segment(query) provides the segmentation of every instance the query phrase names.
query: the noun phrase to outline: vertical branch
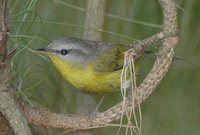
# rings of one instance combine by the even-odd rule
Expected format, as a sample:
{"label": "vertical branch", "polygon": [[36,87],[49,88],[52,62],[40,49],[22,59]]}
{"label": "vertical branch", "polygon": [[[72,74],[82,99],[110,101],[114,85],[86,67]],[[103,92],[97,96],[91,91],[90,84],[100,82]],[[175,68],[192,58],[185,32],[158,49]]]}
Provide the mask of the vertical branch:
{"label": "vertical branch", "polygon": [[[160,0],[160,1],[163,11],[164,16],[163,21],[163,31],[165,35],[165,36],[176,37],[177,37],[178,32],[177,17],[177,13],[176,4],[174,0]],[[175,47],[174,45],[173,47]]]}
{"label": "vertical branch", "polygon": [[[86,11],[85,24],[84,23],[85,29],[83,37],[84,39],[95,40],[102,40],[102,34],[100,31],[96,31],[99,29],[103,29],[102,28],[104,24],[104,12],[106,0],[87,0],[87,7]],[[77,113],[82,114],[88,114],[94,111],[95,109],[96,103],[93,97],[90,95],[86,93],[81,92],[76,96],[78,97],[77,102],[77,110],[76,108]],[[84,133],[87,134],[91,134],[89,133]],[[83,134],[82,132],[81,134]]]}
{"label": "vertical branch", "polygon": [[5,117],[8,121],[10,126],[16,135],[31,135],[30,129],[29,128],[27,122],[21,113],[18,107],[13,98],[10,94],[13,90],[14,91],[11,85],[10,70],[10,68],[8,64],[10,55],[14,51],[11,51],[11,53],[7,53],[7,49],[8,31],[9,31],[8,24],[8,1],[6,0],[1,0],[0,3],[0,110],[1,112]]}
{"label": "vertical branch", "polygon": [[104,0],[88,0],[87,2],[87,6],[85,22],[85,29],[83,37],[86,39],[95,40],[102,40],[102,32],[98,31],[98,29],[102,29],[104,24],[104,19],[105,5],[106,1]]}
{"label": "vertical branch", "polygon": [[[5,27],[6,23],[5,25],[5,16],[7,16],[7,9],[3,9],[6,8],[7,8],[7,1],[1,1],[0,6],[0,12],[1,10],[0,17],[0,23],[1,21],[0,26],[0,69],[3,68],[4,65],[3,62],[5,58],[7,52],[6,47],[7,41],[6,43],[7,39],[7,34],[8,30],[6,29],[9,27]],[[0,112],[0,133],[5,134],[13,134],[13,131],[4,115]]]}
{"label": "vertical branch", "polygon": [[6,46],[7,46],[8,35],[8,31],[9,31],[7,19],[8,11],[7,0],[1,0],[0,7],[1,12],[0,17],[0,23],[1,21],[0,26],[0,60],[1,64],[4,62],[7,54],[7,50]]}
{"label": "vertical branch", "polygon": [[[102,38],[102,33],[99,31],[96,30],[101,29],[102,29],[104,22],[104,16],[105,0],[88,0],[87,3],[86,15],[85,22],[85,29],[83,37],[86,39],[93,40],[101,40]],[[78,93],[77,111],[77,113],[79,113],[83,114],[83,113],[87,114],[94,110],[96,104],[93,98],[88,94],[80,92],[81,93]]]}

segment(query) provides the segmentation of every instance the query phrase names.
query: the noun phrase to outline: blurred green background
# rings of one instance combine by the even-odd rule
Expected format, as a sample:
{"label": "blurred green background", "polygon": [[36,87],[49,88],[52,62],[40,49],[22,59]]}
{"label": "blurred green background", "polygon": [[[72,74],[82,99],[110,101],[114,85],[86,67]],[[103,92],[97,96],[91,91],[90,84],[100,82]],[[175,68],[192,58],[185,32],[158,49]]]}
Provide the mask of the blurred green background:
{"label": "blurred green background", "polygon": [[[42,108],[47,108],[52,111],[68,114],[74,114],[76,106],[76,95],[79,91],[74,89],[74,87],[64,81],[62,77],[48,59],[37,54],[33,50],[47,46],[49,42],[59,37],[75,37],[82,38],[84,27],[84,21],[86,4],[86,0],[10,0],[10,19],[11,29],[9,43],[9,48],[18,48],[12,62],[12,69],[14,78],[13,83],[19,90],[17,94],[32,105]],[[186,60],[174,60],[172,67],[166,77],[159,86],[154,94],[141,105],[143,118],[142,125],[142,135],[199,135],[200,133],[200,51],[200,0],[176,0],[178,11],[178,20],[180,40],[178,47],[176,49],[176,56],[184,58]],[[103,31],[103,40],[114,43],[122,43],[131,44],[137,40],[143,39],[161,31],[162,25],[162,11],[160,6],[158,0],[107,0],[106,7],[105,23]],[[139,69],[138,84],[145,77],[153,63],[154,57],[144,57],[141,61],[141,65]],[[64,130],[48,129],[39,127],[31,126],[32,132],[36,135],[55,135],[59,134]],[[103,106],[104,109],[116,103],[120,98],[119,93],[112,93],[107,96]],[[115,135],[119,127],[109,127],[93,130],[96,135],[106,134],[107,135]],[[76,134],[69,131],[66,135]],[[119,134],[124,135],[123,130]]]}

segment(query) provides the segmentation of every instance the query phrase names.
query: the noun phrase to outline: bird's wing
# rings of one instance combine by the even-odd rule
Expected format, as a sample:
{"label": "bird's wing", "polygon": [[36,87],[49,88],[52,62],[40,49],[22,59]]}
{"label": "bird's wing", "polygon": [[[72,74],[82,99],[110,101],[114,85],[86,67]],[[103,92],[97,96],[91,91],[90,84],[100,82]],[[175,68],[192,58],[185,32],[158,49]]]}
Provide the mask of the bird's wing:
{"label": "bird's wing", "polygon": [[124,56],[123,52],[127,50],[129,48],[128,46],[118,45],[113,45],[113,47],[108,48],[105,50],[101,52],[96,56],[91,65],[92,65],[93,70],[96,72],[102,73],[103,72],[110,72],[115,71],[121,69],[122,69],[124,60]]}

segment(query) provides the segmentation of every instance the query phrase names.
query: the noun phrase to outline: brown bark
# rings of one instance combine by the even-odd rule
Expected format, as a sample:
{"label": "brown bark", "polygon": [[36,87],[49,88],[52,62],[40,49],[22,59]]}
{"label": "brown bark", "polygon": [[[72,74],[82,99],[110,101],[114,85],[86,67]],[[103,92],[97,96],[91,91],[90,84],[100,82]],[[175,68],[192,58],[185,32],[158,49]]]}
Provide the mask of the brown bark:
{"label": "brown bark", "polygon": [[2,113],[0,111],[0,131],[1,135],[14,135],[14,132],[10,126],[9,123]]}
{"label": "brown bark", "polygon": [[[12,92],[14,91],[11,85],[10,70],[10,64],[9,66],[10,59],[14,51],[8,52],[7,49],[8,31],[9,33],[8,20],[8,1],[6,0],[1,0],[0,7],[0,108],[1,116],[3,115],[5,117],[1,117],[1,125],[0,126],[7,126],[7,128],[5,127],[4,133],[7,134],[13,134],[13,130],[16,135],[31,135],[30,129],[29,128],[27,122],[24,117],[21,113],[19,108],[11,95]],[[8,122],[5,121],[6,118]],[[3,131],[0,133],[3,134]],[[3,127],[0,128],[1,130]]]}

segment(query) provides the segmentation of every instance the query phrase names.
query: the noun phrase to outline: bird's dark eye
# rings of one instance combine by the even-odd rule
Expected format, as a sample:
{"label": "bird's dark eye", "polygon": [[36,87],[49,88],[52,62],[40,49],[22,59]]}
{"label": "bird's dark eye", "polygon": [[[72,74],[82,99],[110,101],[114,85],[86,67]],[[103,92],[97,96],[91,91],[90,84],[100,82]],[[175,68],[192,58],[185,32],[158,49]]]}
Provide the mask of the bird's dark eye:
{"label": "bird's dark eye", "polygon": [[69,50],[63,49],[60,51],[61,55],[65,55],[70,52],[69,51]]}

